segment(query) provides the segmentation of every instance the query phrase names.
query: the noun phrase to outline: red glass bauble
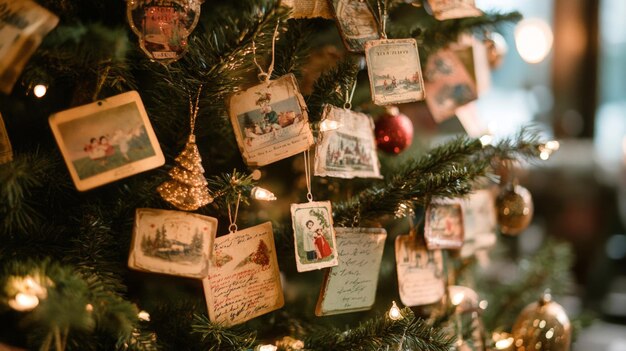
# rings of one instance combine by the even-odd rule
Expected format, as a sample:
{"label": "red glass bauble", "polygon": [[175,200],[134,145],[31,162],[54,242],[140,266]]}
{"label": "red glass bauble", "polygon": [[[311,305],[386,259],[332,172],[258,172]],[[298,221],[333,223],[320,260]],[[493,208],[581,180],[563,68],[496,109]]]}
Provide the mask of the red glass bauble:
{"label": "red glass bauble", "polygon": [[393,107],[387,109],[387,112],[379,117],[375,124],[375,133],[377,145],[380,150],[392,154],[398,154],[411,145],[413,137],[413,125],[410,119],[405,115],[399,112],[397,108]]}

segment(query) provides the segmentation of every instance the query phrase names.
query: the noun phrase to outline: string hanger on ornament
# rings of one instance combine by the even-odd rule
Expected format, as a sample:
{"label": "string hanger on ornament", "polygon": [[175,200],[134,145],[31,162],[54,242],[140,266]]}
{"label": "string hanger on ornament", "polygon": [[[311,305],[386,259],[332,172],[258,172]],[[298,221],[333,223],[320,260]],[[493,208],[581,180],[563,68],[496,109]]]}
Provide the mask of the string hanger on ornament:
{"label": "string hanger on ornament", "polygon": [[275,46],[278,36],[278,32],[280,21],[277,21],[274,31],[272,39],[271,61],[269,66],[267,72],[261,67],[257,60],[256,53],[256,44],[254,39],[252,43],[253,61],[257,67],[260,73],[257,76],[260,81],[265,83],[269,83],[271,77],[274,69],[275,57]]}
{"label": "string hanger on ornament", "polygon": [[195,142],[195,126],[197,117],[199,110],[199,102],[203,86],[204,85],[200,84],[196,95],[195,104],[192,100],[192,96],[190,93],[189,98],[190,123],[190,131],[189,142]]}
{"label": "string hanger on ornament", "polygon": [[356,89],[357,83],[357,77],[355,77],[352,83],[352,87],[351,89],[347,87],[346,86],[345,92],[345,96],[343,108],[349,110],[353,107],[351,103]]}
{"label": "string hanger on ornament", "polygon": [[228,228],[229,232],[231,233],[235,233],[238,229],[236,222],[237,220],[239,207],[241,199],[241,193],[239,192],[237,196],[236,204],[235,205],[234,216],[233,216],[231,208],[231,203],[227,199],[227,204],[229,220],[230,224]]}
{"label": "string hanger on ornament", "polygon": [[387,39],[386,28],[387,19],[388,15],[387,10],[387,1],[389,0],[383,0],[385,1],[377,0],[378,17],[380,29],[380,34],[382,39]]}
{"label": "string hanger on ornament", "polygon": [[305,177],[307,189],[307,199],[310,203],[311,202],[313,201],[313,197],[311,187],[311,179],[310,158],[310,150],[308,149],[303,152],[304,159],[304,163]]}

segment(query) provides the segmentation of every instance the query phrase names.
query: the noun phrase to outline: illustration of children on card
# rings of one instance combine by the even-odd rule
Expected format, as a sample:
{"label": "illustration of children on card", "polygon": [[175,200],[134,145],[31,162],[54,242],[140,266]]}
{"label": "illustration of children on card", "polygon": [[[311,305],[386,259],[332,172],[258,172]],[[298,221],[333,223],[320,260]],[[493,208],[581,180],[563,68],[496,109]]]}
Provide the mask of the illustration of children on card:
{"label": "illustration of children on card", "polygon": [[370,40],[375,40],[380,38],[377,21],[367,1],[353,0],[333,0],[332,3],[334,9],[338,27],[347,49],[352,52],[363,52],[365,43]]}
{"label": "illustration of children on card", "polygon": [[286,75],[276,80],[261,84],[236,94],[230,98],[229,111],[231,120],[242,155],[247,164],[253,166],[261,166],[292,156],[309,148],[313,143],[313,137],[309,125],[304,100],[298,89],[294,75]]}
{"label": "illustration of children on card", "polygon": [[477,93],[476,84],[457,55],[451,49],[444,49],[429,57],[425,73],[425,83],[428,93],[426,100],[428,107],[436,122],[440,122],[453,116],[457,108],[477,99]]}
{"label": "illustration of children on card", "polygon": [[217,227],[217,220],[211,217],[185,212],[142,208],[136,210],[135,224],[133,232],[133,241],[128,263],[130,268],[146,271],[196,278],[204,278],[208,273],[209,261],[212,257],[213,245]]}
{"label": "illustration of children on card", "polygon": [[375,104],[384,105],[423,100],[425,93],[417,46],[415,39],[395,39],[391,40],[377,40],[366,42],[365,51],[372,97]]}
{"label": "illustration of children on card", "polygon": [[336,251],[336,242],[335,233],[332,227],[332,222],[330,202],[312,202],[301,204],[292,204],[291,209],[294,234],[297,270],[301,272],[328,267],[336,266],[338,262]]}
{"label": "illustration of children on card", "polygon": [[425,221],[424,236],[429,250],[436,249],[458,249],[462,247],[464,238],[463,213],[462,201],[455,199],[441,199],[437,198],[432,200],[426,210]]}

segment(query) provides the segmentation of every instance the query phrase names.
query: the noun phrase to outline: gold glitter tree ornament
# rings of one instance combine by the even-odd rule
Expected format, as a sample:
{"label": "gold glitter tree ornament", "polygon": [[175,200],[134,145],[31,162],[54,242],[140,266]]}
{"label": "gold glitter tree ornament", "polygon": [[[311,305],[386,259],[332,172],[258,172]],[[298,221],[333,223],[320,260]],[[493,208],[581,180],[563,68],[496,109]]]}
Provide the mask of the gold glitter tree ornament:
{"label": "gold glitter tree ornament", "polygon": [[167,201],[180,210],[191,211],[195,210],[212,202],[213,198],[209,193],[200,154],[196,144],[194,131],[195,127],[195,123],[199,109],[199,101],[202,85],[198,89],[195,106],[189,96],[190,120],[190,133],[188,141],[184,149],[175,160],[177,165],[168,172],[172,179],[161,184],[157,189],[162,198]]}

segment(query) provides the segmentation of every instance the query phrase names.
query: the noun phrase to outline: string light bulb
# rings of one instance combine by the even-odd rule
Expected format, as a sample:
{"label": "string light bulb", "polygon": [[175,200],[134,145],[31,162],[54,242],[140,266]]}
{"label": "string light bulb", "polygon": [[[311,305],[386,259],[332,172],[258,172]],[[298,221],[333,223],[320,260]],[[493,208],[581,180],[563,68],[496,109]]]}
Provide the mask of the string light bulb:
{"label": "string light bulb", "polygon": [[147,312],[143,310],[138,313],[138,319],[142,321],[150,321],[150,314]]}
{"label": "string light bulb", "polygon": [[529,63],[539,63],[546,57],[552,48],[553,40],[553,33],[548,24],[543,20],[536,18],[526,19],[518,24],[515,30],[515,39],[516,47],[523,60]]}
{"label": "string light bulb", "polygon": [[465,294],[461,292],[459,292],[452,297],[451,301],[454,306],[456,306],[460,305],[463,301],[465,297]]}
{"label": "string light bulb", "polygon": [[514,341],[514,339],[510,334],[505,332],[500,332],[502,333],[493,333],[492,339],[493,339],[495,343],[494,344],[496,350],[509,350],[509,349],[512,345]]}
{"label": "string light bulb", "polygon": [[336,130],[340,127],[340,123],[336,121],[327,119],[326,119],[320,123],[320,131],[323,132],[334,130]]}
{"label": "string light bulb", "polygon": [[41,98],[46,95],[47,91],[47,86],[43,84],[38,84],[33,88],[33,92],[34,94],[37,98]]}
{"label": "string light bulb", "polygon": [[397,305],[395,301],[392,301],[392,305],[388,313],[390,319],[395,320],[399,320],[403,318],[401,311]]}
{"label": "string light bulb", "polygon": [[273,193],[266,189],[258,186],[256,186],[252,188],[251,193],[251,197],[257,200],[266,201],[273,201],[277,199],[275,195]]}
{"label": "string light bulb", "polygon": [[539,157],[543,160],[548,160],[550,156],[560,148],[560,145],[558,141],[554,140],[550,141],[549,141],[544,144],[539,146],[538,148],[540,152]]}
{"label": "string light bulb", "polygon": [[32,310],[39,305],[39,299],[35,294],[21,293],[21,292],[16,294],[14,298],[9,300],[8,303],[10,307],[17,311],[23,312]]}
{"label": "string light bulb", "polygon": [[269,344],[265,344],[263,345],[259,345],[253,350],[258,351],[275,351],[277,350],[277,346]]}

